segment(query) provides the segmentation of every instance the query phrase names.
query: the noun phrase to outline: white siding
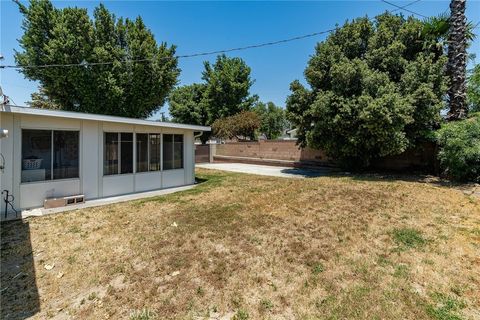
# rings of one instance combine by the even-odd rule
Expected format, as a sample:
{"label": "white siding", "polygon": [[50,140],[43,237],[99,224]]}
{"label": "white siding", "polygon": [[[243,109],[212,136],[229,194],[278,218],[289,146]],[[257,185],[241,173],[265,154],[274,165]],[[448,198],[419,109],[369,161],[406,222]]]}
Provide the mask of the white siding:
{"label": "white siding", "polygon": [[[194,139],[192,130],[154,126],[102,122],[98,121],[62,118],[27,114],[16,114],[0,112],[0,127],[9,130],[9,137],[0,140],[0,150],[6,161],[6,166],[4,173],[0,173],[0,182],[1,190],[8,189],[15,197],[15,207],[21,209],[41,207],[45,198],[80,194],[84,194],[87,200],[97,198],[185,185],[194,183]],[[184,169],[103,176],[103,134],[108,131],[113,132],[134,132],[172,134],[184,134]],[[21,183],[21,129],[74,130],[80,130],[80,175],[78,179],[55,180]],[[134,171],[136,166],[134,161]]]}
{"label": "white siding", "polygon": [[4,171],[0,175],[0,183],[1,191],[6,190],[13,191],[13,174],[14,170],[13,153],[13,137],[12,139],[13,131],[13,115],[9,114],[4,114],[0,113],[0,128],[9,130],[9,137],[7,138],[0,139],[0,153],[4,156],[5,160],[5,167]]}
{"label": "white siding", "polygon": [[54,197],[59,197],[78,194],[81,194],[80,179],[68,179],[64,180],[56,180],[45,182],[40,182],[24,183],[20,184],[20,202],[15,202],[18,207],[18,203],[22,209],[42,206],[44,199]]}
{"label": "white siding", "polygon": [[159,170],[154,172],[143,172],[135,174],[135,191],[137,192],[153,190],[162,188],[162,174]]}
{"label": "white siding", "polygon": [[103,197],[107,197],[109,196],[126,194],[134,192],[134,174],[124,174],[122,175],[112,175],[103,177]]}
{"label": "white siding", "polygon": [[80,160],[80,174],[83,193],[87,199],[91,199],[99,197],[99,193],[98,178],[101,173],[99,170],[98,162],[98,158],[103,159],[99,149],[98,138],[99,132],[98,127],[98,123],[94,121],[82,121],[81,137],[82,153]]}

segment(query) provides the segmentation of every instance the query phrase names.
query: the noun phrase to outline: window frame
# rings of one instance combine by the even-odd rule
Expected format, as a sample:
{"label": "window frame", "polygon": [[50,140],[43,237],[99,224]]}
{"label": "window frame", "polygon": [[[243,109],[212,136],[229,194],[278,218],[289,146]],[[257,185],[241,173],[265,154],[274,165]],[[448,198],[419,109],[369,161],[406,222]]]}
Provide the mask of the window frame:
{"label": "window frame", "polygon": [[[185,168],[185,134],[183,133],[165,133],[163,134],[162,135],[162,160],[161,158],[162,166],[162,171],[180,170],[184,170]],[[164,139],[164,135],[171,135],[172,137],[171,145],[172,149],[171,151],[172,153],[172,159],[171,157],[172,164],[172,168],[170,169],[164,169],[164,156],[163,149]],[[182,143],[181,141],[182,146],[181,150],[182,154],[182,158],[181,167],[177,168],[175,168],[175,136],[181,136],[182,138]]]}
{"label": "window frame", "polygon": [[[49,183],[53,183],[59,181],[79,181],[82,174],[82,137],[81,130],[76,128],[59,128],[51,129],[53,128],[30,127],[20,127],[20,161],[24,160],[23,159],[23,151],[24,147],[23,142],[23,130],[38,131],[50,131],[50,152],[51,156],[50,171],[50,179],[41,180],[35,181],[22,181],[21,174],[23,167],[21,162],[19,166],[20,172],[20,184],[30,184]],[[54,154],[54,131],[74,132],[78,132],[78,177],[54,179],[53,169],[54,161],[53,162]]]}
{"label": "window frame", "polygon": [[[162,159],[163,151],[163,134],[161,133],[148,133],[148,171],[145,172],[159,172],[163,171],[163,163]],[[152,170],[151,167],[151,154],[152,156],[151,147],[151,136],[154,135],[159,136],[159,142],[158,149],[159,153],[158,157],[159,163],[159,169],[157,170]]]}
{"label": "window frame", "polygon": [[[161,133],[149,132],[136,132],[135,135],[135,173],[141,174],[153,172],[159,172],[163,171],[163,163],[162,159],[163,151],[162,153],[163,143],[163,134]],[[137,138],[139,134],[142,135],[147,135],[147,170],[142,171],[138,171],[138,154],[137,143],[138,139]],[[160,165],[158,170],[152,170],[151,167],[151,136],[153,135],[160,136],[159,141],[160,139],[159,150],[159,163]]]}
{"label": "window frame", "polygon": [[[102,177],[120,176],[132,175],[136,173],[136,134],[132,131],[103,131],[103,144],[102,167]],[[117,149],[118,155],[117,172],[112,174],[105,174],[105,165],[106,147],[105,149],[106,143],[106,134],[108,133],[117,134]],[[125,134],[132,134],[132,172],[122,173],[121,172],[122,167],[121,166],[122,159],[121,155],[122,149],[122,142],[121,137],[122,133]]]}

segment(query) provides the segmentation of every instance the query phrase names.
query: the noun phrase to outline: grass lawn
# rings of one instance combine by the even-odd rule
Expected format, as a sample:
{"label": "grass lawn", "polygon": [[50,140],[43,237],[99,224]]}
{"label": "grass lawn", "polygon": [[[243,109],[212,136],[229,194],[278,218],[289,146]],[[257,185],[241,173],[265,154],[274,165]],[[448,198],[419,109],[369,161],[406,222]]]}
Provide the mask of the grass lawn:
{"label": "grass lawn", "polygon": [[35,314],[35,318],[128,319],[390,319],[480,319],[480,200],[455,189],[424,183],[372,178],[367,176],[287,179],[197,169],[197,177],[205,181],[194,189],[165,196],[2,224],[2,268],[1,272],[2,318]]}

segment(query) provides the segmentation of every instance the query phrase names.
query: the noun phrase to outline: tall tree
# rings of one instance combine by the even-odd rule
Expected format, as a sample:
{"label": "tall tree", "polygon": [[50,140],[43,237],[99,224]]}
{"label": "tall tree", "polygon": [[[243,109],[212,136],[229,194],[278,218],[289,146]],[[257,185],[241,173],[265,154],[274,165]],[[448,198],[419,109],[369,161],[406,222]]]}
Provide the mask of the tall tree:
{"label": "tall tree", "polygon": [[[255,95],[251,96],[249,92],[250,88],[253,83],[250,77],[251,70],[241,58],[230,58],[224,55],[219,55],[213,65],[208,62],[204,62],[204,70],[202,76],[204,83],[188,85],[179,87],[172,91],[169,97],[169,111],[175,121],[183,123],[202,125],[211,125],[218,119],[234,115],[240,112],[250,110],[259,98]],[[207,141],[211,134],[205,131],[200,138],[203,144]]]}
{"label": "tall tree", "polygon": [[[86,9],[76,8],[56,9],[49,0],[31,0],[28,7],[15,0],[24,18],[22,26],[24,33],[19,41],[23,50],[15,53],[16,63],[26,66],[20,70],[29,79],[39,81],[51,100],[65,110],[143,118],[150,115],[163,105],[168,94],[175,85],[180,71],[177,66],[174,46],[168,47],[166,43],[157,44],[152,33],[144,24],[140,16],[134,20],[117,18],[101,4],[93,11],[93,19],[90,18]],[[54,65],[73,64],[83,64],[83,66],[26,67],[32,65]],[[106,63],[97,66],[93,63]],[[142,60],[135,63],[131,60]]]}
{"label": "tall tree", "polygon": [[264,102],[258,102],[253,110],[259,115],[260,121],[260,126],[259,131],[265,135],[267,139],[274,139],[278,138],[286,127],[285,112],[283,108],[277,106],[272,102],[262,103]]}
{"label": "tall tree", "polygon": [[27,103],[30,107],[42,109],[61,109],[59,105],[54,102],[49,98],[49,94],[48,94],[43,86],[40,86],[38,92],[35,92],[31,94],[31,101],[27,102]]}
{"label": "tall tree", "polygon": [[256,99],[255,95],[251,97],[249,91],[254,81],[250,77],[251,70],[243,59],[235,57],[230,58],[223,54],[218,56],[215,63],[212,65],[208,62],[204,62],[205,71],[204,69],[202,77],[206,85],[205,98],[209,111],[209,122],[213,123],[216,119],[225,117],[236,114],[242,111],[250,110]]}
{"label": "tall tree", "polygon": [[451,14],[449,24],[450,27],[448,39],[448,56],[447,71],[450,81],[448,92],[450,110],[449,108],[448,119],[453,120],[462,119],[466,117],[468,110],[466,99],[466,86],[467,40],[466,35],[467,27],[467,23],[465,14],[466,0],[451,0],[450,5]]}
{"label": "tall tree", "polygon": [[[181,123],[201,125],[210,125],[209,117],[205,99],[204,97],[206,88],[206,84],[193,84],[179,87],[173,90],[169,96],[169,110],[170,114],[173,118],[173,121]],[[210,135],[209,132],[204,132],[200,138],[203,144],[207,142]]]}
{"label": "tall tree", "polygon": [[422,140],[431,136],[431,132],[440,123],[440,110],[444,107],[443,98],[446,88],[443,74],[445,58],[441,52],[433,51],[423,46],[422,22],[411,17],[407,19],[389,14],[384,14],[371,21],[367,18],[359,18],[340,27],[325,40],[316,46],[315,54],[311,58],[305,71],[305,75],[311,89],[307,89],[296,80],[291,85],[292,94],[287,98],[287,108],[288,118],[297,129],[300,144],[323,149],[332,157],[340,161],[346,166],[367,166],[372,158],[398,154]]}

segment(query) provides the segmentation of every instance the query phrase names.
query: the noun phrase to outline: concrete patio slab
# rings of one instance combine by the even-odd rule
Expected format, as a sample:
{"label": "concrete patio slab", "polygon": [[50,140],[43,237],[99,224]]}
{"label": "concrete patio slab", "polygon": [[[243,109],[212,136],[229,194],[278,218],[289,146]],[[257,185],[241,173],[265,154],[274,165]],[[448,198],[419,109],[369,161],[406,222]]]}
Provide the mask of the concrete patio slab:
{"label": "concrete patio slab", "polygon": [[5,220],[3,211],[1,215],[1,221],[5,221],[21,219],[34,216],[41,216],[63,212],[94,207],[129,201],[152,197],[170,194],[173,193],[190,189],[195,187],[195,185],[188,185],[186,186],[176,187],[158,190],[123,195],[103,198],[99,199],[89,200],[82,204],[61,207],[48,209],[40,208],[36,208],[28,210],[23,210],[16,215],[10,212],[8,216]]}
{"label": "concrete patio slab", "polygon": [[313,169],[307,168],[298,168],[275,166],[271,166],[240,163],[206,163],[204,164],[196,164],[196,168],[212,169],[219,170],[242,173],[270,176],[289,178],[311,178],[315,177],[326,176],[332,173],[334,169],[325,167],[321,167]]}

